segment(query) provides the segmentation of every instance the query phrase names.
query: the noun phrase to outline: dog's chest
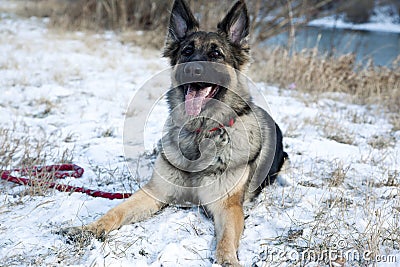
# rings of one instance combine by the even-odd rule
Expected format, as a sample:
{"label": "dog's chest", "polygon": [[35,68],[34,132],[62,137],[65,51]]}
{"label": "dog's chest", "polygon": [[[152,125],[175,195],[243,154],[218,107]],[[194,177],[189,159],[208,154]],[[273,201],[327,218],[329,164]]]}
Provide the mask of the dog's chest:
{"label": "dog's chest", "polygon": [[258,131],[252,129],[248,130],[246,126],[252,127],[251,120],[249,125],[242,123],[247,118],[243,117],[236,123],[232,123],[216,124],[215,120],[205,121],[195,125],[188,125],[192,127],[185,127],[171,123],[168,128],[167,132],[160,141],[159,146],[160,152],[164,159],[168,161],[171,166],[182,171],[183,176],[190,177],[187,182],[191,183],[192,178],[197,180],[201,180],[205,177],[218,175],[219,176],[227,171],[228,168],[232,170],[246,164],[254,159],[259,154],[259,142],[252,142],[259,133]]}
{"label": "dog's chest", "polygon": [[179,149],[182,153],[184,157],[192,161],[197,160],[202,158],[206,155],[213,156],[217,160],[223,160],[229,152],[230,142],[231,141],[228,133],[226,129],[222,128],[213,128],[210,130],[206,129],[204,130],[200,129],[194,132],[182,131],[179,134]]}

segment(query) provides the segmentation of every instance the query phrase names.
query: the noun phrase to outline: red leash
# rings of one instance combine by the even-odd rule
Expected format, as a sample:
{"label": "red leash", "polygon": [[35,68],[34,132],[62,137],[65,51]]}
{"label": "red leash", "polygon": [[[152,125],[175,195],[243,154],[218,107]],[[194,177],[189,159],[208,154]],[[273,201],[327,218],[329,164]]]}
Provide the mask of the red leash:
{"label": "red leash", "polygon": [[47,186],[49,188],[53,188],[59,191],[64,192],[77,192],[86,194],[93,197],[98,197],[110,199],[122,199],[130,197],[132,195],[129,193],[112,193],[87,189],[80,187],[70,186],[72,185],[57,184],[53,182],[37,181],[33,181],[27,178],[22,178],[16,177],[11,175],[12,172],[19,172],[23,176],[28,176],[26,175],[34,176],[39,178],[47,175],[51,175],[57,179],[63,179],[69,177],[79,178],[84,174],[84,169],[74,164],[62,164],[58,165],[52,165],[40,167],[34,166],[36,167],[30,168],[14,169],[10,171],[6,170],[1,173],[1,179],[12,182],[22,185],[29,185],[38,184]]}

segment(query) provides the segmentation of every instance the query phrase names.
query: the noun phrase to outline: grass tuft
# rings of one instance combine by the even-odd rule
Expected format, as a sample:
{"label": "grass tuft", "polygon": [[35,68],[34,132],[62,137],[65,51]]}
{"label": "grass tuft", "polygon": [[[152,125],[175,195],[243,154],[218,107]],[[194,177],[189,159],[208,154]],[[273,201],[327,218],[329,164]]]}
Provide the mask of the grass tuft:
{"label": "grass tuft", "polygon": [[371,61],[365,68],[355,62],[355,54],[348,54],[337,57],[318,54],[317,48],[290,53],[287,49],[281,48],[262,50],[258,49],[253,52],[255,60],[250,69],[251,77],[257,81],[262,81],[275,84],[283,88],[288,88],[312,94],[317,96],[323,93],[330,92],[337,92],[349,94],[354,102],[360,104],[380,104],[389,111],[397,113],[400,106],[400,56],[393,62],[391,68],[378,66],[374,66]]}
{"label": "grass tuft", "polygon": [[[0,173],[4,170],[9,170],[15,168],[31,168],[35,166],[41,166],[50,164],[71,163],[73,158],[71,150],[67,149],[62,150],[56,145],[57,141],[58,135],[33,134],[31,130],[25,124],[21,127],[15,126],[11,129],[0,128]],[[18,194],[21,196],[40,196],[47,195],[55,189],[49,189],[47,184],[56,181],[53,173],[49,173],[39,178],[29,174],[26,178],[31,179],[32,184],[23,188]],[[15,187],[13,183],[4,181],[7,186],[1,188],[2,190],[6,190],[11,187]]]}

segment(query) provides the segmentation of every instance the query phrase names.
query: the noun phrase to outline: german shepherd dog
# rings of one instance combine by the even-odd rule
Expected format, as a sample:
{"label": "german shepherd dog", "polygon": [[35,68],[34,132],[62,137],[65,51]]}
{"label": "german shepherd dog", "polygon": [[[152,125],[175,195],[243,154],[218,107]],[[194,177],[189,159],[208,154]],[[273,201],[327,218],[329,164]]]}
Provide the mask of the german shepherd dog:
{"label": "german shepherd dog", "polygon": [[167,94],[170,114],[165,126],[165,132],[158,146],[159,153],[155,162],[152,176],[149,182],[127,200],[109,211],[103,216],[94,222],[82,227],[63,228],[60,232],[70,238],[90,234],[102,239],[111,231],[147,218],[169,204],[185,205],[187,203],[194,205],[201,205],[214,220],[217,243],[215,259],[217,263],[226,266],[240,266],[237,256],[239,242],[244,225],[243,202],[256,196],[264,186],[273,182],[287,157],[282,145],[282,132],[267,112],[253,103],[249,93],[248,85],[240,73],[246,66],[250,58],[250,52],[247,40],[249,32],[249,18],[244,1],[238,1],[218,25],[215,32],[200,31],[198,22],[184,0],[174,0],[164,52],[165,57],[169,58],[172,69],[172,85]]}

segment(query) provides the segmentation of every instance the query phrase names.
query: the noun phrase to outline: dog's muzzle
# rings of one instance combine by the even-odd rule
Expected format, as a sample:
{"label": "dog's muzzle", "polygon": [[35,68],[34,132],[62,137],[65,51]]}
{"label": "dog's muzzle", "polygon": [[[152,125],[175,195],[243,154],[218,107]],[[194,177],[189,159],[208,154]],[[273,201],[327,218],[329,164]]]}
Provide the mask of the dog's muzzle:
{"label": "dog's muzzle", "polygon": [[189,62],[188,64],[187,62],[183,68],[184,77],[185,76],[186,76],[190,78],[193,77],[201,77],[204,73],[204,67],[201,63],[193,62]]}

